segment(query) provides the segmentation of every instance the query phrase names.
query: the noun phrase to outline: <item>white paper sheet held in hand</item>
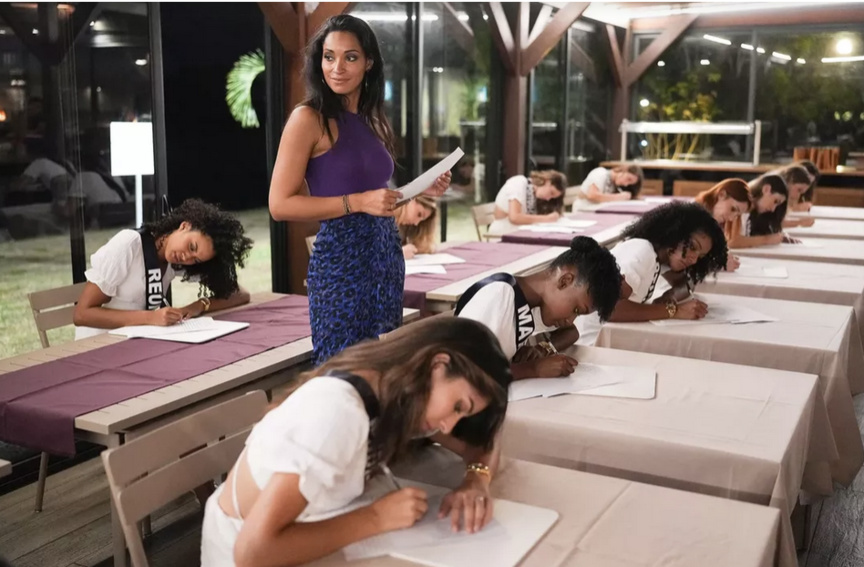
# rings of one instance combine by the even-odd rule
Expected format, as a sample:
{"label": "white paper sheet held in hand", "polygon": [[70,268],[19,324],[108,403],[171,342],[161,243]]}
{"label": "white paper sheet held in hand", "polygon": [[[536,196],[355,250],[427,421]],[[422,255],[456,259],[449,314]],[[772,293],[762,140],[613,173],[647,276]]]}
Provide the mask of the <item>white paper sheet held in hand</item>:
{"label": "white paper sheet held in hand", "polygon": [[[601,392],[604,387],[628,383],[631,387],[624,390],[620,389],[616,392],[626,394],[631,391],[631,395],[624,395],[620,397],[653,397],[653,386],[656,376],[655,370],[646,368],[599,365],[588,363],[580,363],[568,378],[541,378],[520,380],[511,383],[508,396],[509,402],[539,397],[550,397],[565,394],[588,394],[597,389],[596,395],[613,395]],[[633,385],[646,383],[637,389]]]}
{"label": "white paper sheet held in hand", "polygon": [[[558,513],[552,510],[496,499],[494,520],[479,532],[472,534],[461,531],[453,534],[449,517],[439,521],[437,514],[442,498],[448,493],[448,489],[410,481],[400,481],[401,486],[413,486],[426,490],[428,497],[428,513],[411,528],[385,533],[348,546],[342,551],[348,561],[386,556],[390,556],[433,567],[475,567],[479,565],[493,565],[497,567],[515,567],[536,544],[558,519]],[[369,495],[364,494],[363,500],[369,499]]]}
{"label": "white paper sheet held in hand", "polygon": [[440,176],[451,170],[455,166],[459,159],[465,155],[461,148],[458,148],[449,155],[425,172],[412,181],[398,189],[402,194],[402,198],[397,203],[401,203],[419,195],[428,189],[436,180]]}
{"label": "white paper sheet held in hand", "polygon": [[438,253],[434,254],[418,254],[413,258],[406,260],[406,267],[411,267],[437,265],[440,266],[451,264],[465,263],[466,260],[448,253]]}

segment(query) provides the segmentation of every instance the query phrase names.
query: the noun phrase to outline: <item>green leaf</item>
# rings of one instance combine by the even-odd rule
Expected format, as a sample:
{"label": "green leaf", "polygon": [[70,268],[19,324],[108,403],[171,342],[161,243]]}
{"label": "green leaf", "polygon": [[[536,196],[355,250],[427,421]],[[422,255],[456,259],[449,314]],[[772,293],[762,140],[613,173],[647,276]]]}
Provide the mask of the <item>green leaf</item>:
{"label": "green leaf", "polygon": [[260,49],[241,56],[227,75],[226,90],[226,100],[230,112],[233,118],[240,123],[243,128],[258,128],[260,124],[251,99],[251,88],[256,77],[265,70],[265,62],[264,53]]}

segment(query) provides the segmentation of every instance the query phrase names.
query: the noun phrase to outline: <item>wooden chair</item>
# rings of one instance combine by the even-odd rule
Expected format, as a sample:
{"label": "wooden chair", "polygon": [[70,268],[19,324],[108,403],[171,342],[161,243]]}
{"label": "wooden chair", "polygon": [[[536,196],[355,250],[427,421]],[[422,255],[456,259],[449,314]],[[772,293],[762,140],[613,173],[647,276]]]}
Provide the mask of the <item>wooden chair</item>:
{"label": "wooden chair", "polygon": [[314,248],[314,244],[317,235],[313,235],[305,238],[306,243],[308,252],[311,258],[311,256]]}
{"label": "wooden chair", "polygon": [[252,426],[262,418],[267,409],[268,401],[264,391],[254,391],[172,423],[116,448],[107,450],[101,454],[108,479],[112,500],[120,521],[130,553],[133,567],[147,567],[148,563],[138,523],[160,508],[189,491],[228,472],[239,457]]}
{"label": "wooden chair", "polygon": [[[72,324],[75,305],[86,284],[80,283],[53,289],[29,293],[28,298],[39,337],[43,348],[48,348],[50,344],[47,335],[47,331]],[[40,512],[42,510],[49,455],[45,452],[41,453],[35,507],[35,511]]]}
{"label": "wooden chair", "polygon": [[564,195],[564,201],[563,201],[565,208],[571,207],[576,200],[581,196],[581,186],[574,186],[566,188]]}
{"label": "wooden chair", "polygon": [[675,180],[673,184],[673,196],[691,197],[695,197],[701,192],[712,188],[717,182],[705,181]]}
{"label": "wooden chair", "polygon": [[481,231],[481,226],[488,230],[489,225],[494,221],[495,202],[477,205],[472,208],[472,214],[479,241],[483,241],[483,234]]}
{"label": "wooden chair", "polygon": [[28,298],[43,349],[48,348],[50,344],[46,332],[58,328],[72,324],[75,305],[84,288],[85,282],[53,289],[35,292],[28,294]]}

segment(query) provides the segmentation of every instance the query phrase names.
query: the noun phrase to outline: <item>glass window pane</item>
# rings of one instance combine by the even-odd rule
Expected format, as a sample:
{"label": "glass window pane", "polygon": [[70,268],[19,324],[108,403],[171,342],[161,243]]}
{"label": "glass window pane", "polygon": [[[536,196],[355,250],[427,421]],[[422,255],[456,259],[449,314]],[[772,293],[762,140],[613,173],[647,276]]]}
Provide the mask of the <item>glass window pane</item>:
{"label": "glass window pane", "polygon": [[428,2],[423,4],[424,39],[423,92],[423,169],[430,167],[457,147],[461,147],[466,154],[453,170],[452,195],[448,195],[448,215],[447,238],[451,240],[468,240],[477,238],[469,207],[483,199],[486,192],[486,111],[489,91],[491,51],[492,47],[489,29],[479,5],[459,2],[451,3]]}

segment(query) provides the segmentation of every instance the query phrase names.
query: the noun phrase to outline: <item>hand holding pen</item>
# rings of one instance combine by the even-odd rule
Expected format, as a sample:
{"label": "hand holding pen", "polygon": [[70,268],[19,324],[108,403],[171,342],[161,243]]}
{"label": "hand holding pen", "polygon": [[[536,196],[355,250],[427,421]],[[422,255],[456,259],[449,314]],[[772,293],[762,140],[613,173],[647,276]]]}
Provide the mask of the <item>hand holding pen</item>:
{"label": "hand holding pen", "polygon": [[406,528],[412,526],[424,516],[428,509],[428,498],[426,492],[418,488],[410,487],[402,488],[386,464],[382,464],[381,469],[390,482],[394,486],[395,490],[373,503],[370,507],[374,514],[374,521],[378,524],[378,528],[383,532]]}

